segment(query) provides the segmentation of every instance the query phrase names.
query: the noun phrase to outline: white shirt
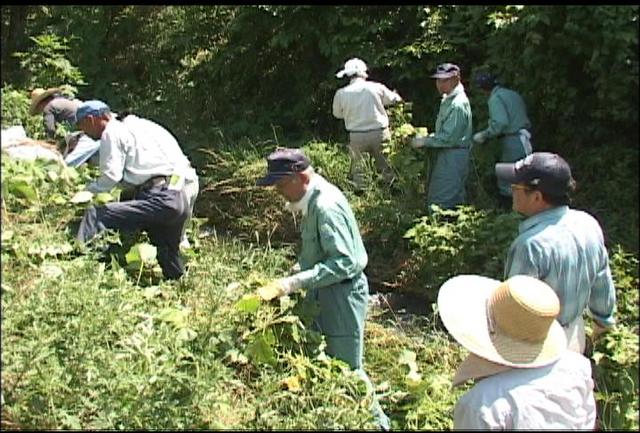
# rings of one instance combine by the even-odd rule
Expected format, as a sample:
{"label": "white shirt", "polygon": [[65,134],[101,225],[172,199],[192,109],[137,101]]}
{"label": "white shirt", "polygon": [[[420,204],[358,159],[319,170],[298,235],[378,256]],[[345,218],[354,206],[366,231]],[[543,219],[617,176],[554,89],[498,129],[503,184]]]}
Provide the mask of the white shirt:
{"label": "white shirt", "polygon": [[88,186],[88,191],[97,192],[109,191],[121,181],[131,185],[140,185],[152,177],[163,175],[182,174],[188,181],[198,177],[172,134],[157,123],[130,114],[122,121],[112,118],[107,124],[101,136],[100,151],[100,167],[101,175],[99,179]]}
{"label": "white shirt", "polygon": [[389,122],[388,116],[384,107],[393,103],[400,102],[402,99],[399,94],[390,90],[383,84],[366,80],[360,77],[356,77],[351,80],[349,85],[337,90],[334,96],[333,103],[333,115],[337,118],[344,119],[345,127],[349,132],[360,131],[366,131],[384,128],[388,127]]}
{"label": "white shirt", "polygon": [[530,369],[517,368],[482,379],[459,399],[454,411],[454,429],[468,430],[477,429],[594,429],[596,412],[590,361],[580,354],[567,350],[559,360],[548,366]]}

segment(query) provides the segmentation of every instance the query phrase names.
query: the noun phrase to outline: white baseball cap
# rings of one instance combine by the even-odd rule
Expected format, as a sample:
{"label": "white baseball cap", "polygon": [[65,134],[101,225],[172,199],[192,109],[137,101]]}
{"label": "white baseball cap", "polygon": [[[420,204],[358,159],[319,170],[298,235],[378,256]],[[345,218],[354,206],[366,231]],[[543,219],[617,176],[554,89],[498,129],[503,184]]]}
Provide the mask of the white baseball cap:
{"label": "white baseball cap", "polygon": [[356,58],[352,58],[346,62],[343,69],[336,74],[336,78],[341,78],[345,76],[352,76],[358,74],[366,74],[367,66],[363,60]]}

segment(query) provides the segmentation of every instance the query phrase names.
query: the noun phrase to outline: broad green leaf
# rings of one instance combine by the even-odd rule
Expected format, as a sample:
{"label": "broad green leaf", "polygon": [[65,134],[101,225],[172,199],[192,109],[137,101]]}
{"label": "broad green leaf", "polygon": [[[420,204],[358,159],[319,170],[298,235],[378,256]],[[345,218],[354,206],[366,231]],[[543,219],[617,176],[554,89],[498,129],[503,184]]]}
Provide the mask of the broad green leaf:
{"label": "broad green leaf", "polygon": [[182,328],[186,326],[186,321],[189,313],[189,309],[181,309],[173,308],[169,307],[161,310],[157,317],[157,319],[162,321],[171,323],[178,328]]}
{"label": "broad green leaf", "polygon": [[157,255],[157,248],[151,244],[145,243],[139,243],[132,246],[125,256],[127,264],[136,262],[149,263],[153,261]]}
{"label": "broad green leaf", "polygon": [[75,204],[86,203],[91,201],[93,197],[93,193],[89,191],[85,190],[76,193],[69,201],[70,202]]}
{"label": "broad green leaf", "polygon": [[178,331],[177,338],[180,341],[190,341],[194,340],[197,336],[197,332],[187,327],[183,327]]}
{"label": "broad green leaf", "polygon": [[8,183],[9,191],[18,196],[24,197],[30,201],[34,201],[37,200],[37,193],[33,186],[26,180],[22,179],[16,180],[10,180]]}
{"label": "broad green leaf", "polygon": [[95,197],[95,202],[99,204],[103,204],[114,201],[115,197],[111,194],[108,192],[100,192],[102,193],[98,193]]}
{"label": "broad green leaf", "polygon": [[274,365],[276,361],[274,352],[272,347],[267,340],[266,336],[262,334],[254,337],[252,341],[248,345],[246,351],[248,357],[256,363],[260,364],[261,363],[272,365]]}
{"label": "broad green leaf", "polygon": [[245,294],[234,306],[234,308],[239,311],[246,312],[252,314],[258,310],[260,306],[260,299],[257,295],[249,294]]}

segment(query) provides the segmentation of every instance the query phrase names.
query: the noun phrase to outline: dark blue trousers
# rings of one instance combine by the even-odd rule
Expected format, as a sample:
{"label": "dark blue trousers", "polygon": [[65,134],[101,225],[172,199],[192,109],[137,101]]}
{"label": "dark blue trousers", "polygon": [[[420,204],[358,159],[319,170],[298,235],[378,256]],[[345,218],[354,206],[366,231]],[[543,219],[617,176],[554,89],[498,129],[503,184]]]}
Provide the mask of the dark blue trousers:
{"label": "dark blue trousers", "polygon": [[137,192],[132,200],[121,202],[108,203],[103,206],[90,206],[85,212],[78,231],[77,239],[82,242],[87,242],[106,229],[116,229],[127,231],[146,230],[151,242],[157,249],[157,259],[165,277],[169,279],[179,279],[184,272],[184,265],[180,256],[179,247],[183,227],[189,213],[188,199],[184,191],[168,190],[166,185],[159,185],[146,190]]}

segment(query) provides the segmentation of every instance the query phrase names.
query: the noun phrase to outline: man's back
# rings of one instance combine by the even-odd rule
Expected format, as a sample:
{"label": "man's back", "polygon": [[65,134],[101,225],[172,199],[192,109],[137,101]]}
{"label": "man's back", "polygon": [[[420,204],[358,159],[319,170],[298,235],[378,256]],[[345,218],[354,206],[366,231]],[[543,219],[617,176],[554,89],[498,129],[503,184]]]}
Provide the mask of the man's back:
{"label": "man's back", "polygon": [[594,429],[596,412],[590,361],[582,355],[567,350],[558,361],[548,366],[537,368],[516,368],[480,380],[465,394],[459,399],[454,412],[454,429]]}
{"label": "man's back", "polygon": [[590,312],[604,322],[613,321],[612,316],[615,303],[615,293],[611,276],[607,252],[603,242],[602,231],[596,220],[585,212],[562,206],[539,213],[520,223],[520,234],[511,245],[505,266],[505,277],[521,274],[536,277],[548,283],[556,292],[560,300],[561,310],[557,320],[565,327],[581,315],[585,307],[589,307]]}
{"label": "man's back", "polygon": [[335,117],[344,119],[347,131],[365,131],[376,129],[386,128],[389,124],[385,106],[399,101],[401,98],[381,83],[366,80],[361,78],[356,78],[350,84],[338,90],[334,96],[333,105],[333,113]]}
{"label": "man's back", "polygon": [[[496,86],[493,90],[488,101],[490,113],[492,114],[492,118],[497,115],[497,121],[504,124],[504,128],[503,133],[514,133],[523,128],[527,129],[531,127],[531,123],[527,115],[526,106],[523,99],[520,94],[513,90],[500,86]],[[506,113],[506,118],[503,119],[500,113]]]}

